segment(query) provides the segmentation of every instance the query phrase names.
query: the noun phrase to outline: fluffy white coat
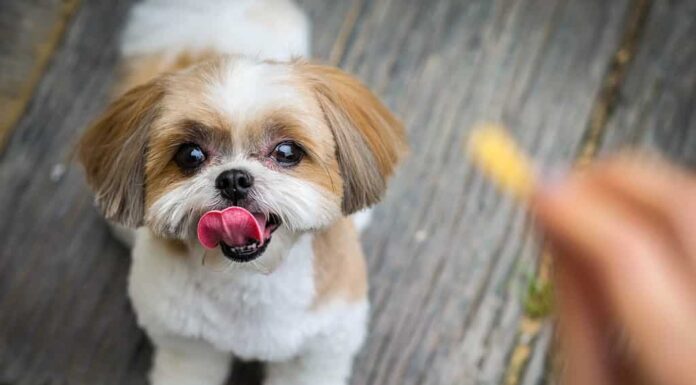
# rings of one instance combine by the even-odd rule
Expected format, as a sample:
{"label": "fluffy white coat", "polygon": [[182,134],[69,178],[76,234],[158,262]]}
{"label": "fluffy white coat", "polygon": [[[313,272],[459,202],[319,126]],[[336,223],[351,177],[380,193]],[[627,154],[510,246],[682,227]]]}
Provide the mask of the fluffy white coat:
{"label": "fluffy white coat", "polygon": [[[135,235],[129,291],[139,324],[148,332],[156,349],[150,381],[156,385],[213,385],[223,383],[228,373],[231,357],[269,361],[266,384],[340,385],[347,382],[353,357],[363,341],[366,327],[368,306],[366,301],[352,303],[336,300],[316,308],[312,306],[315,296],[312,241],[310,233],[295,239],[289,234],[277,234],[268,254],[287,253],[267,257],[280,263],[267,275],[257,270],[232,267],[217,268],[203,264],[204,249],[191,243],[187,251],[177,251],[146,228],[140,228]],[[154,54],[176,55],[184,50],[198,51],[208,49],[226,53],[280,60],[307,55],[309,50],[309,28],[305,15],[288,0],[147,0],[134,8],[123,37],[122,50],[126,60],[132,56]],[[361,214],[359,226],[364,226],[369,215]]]}

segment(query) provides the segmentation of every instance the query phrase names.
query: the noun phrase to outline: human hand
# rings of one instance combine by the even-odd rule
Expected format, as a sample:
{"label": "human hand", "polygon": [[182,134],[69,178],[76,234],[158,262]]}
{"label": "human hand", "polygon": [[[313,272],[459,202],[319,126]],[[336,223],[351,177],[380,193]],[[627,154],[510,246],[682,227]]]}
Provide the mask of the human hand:
{"label": "human hand", "polygon": [[532,194],[531,206],[552,248],[560,338],[564,364],[563,383],[573,385],[632,384],[653,383],[671,385],[696,384],[696,177],[658,161],[635,157],[622,157],[601,162],[573,174],[563,181],[542,187]]}

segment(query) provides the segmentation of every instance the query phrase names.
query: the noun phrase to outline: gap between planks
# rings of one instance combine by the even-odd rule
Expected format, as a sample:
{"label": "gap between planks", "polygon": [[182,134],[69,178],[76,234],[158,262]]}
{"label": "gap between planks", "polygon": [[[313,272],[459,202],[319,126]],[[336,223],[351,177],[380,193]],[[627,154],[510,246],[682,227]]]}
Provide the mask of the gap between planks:
{"label": "gap between planks", "polygon": [[25,80],[21,85],[18,93],[18,97],[10,102],[10,106],[8,114],[0,120],[0,154],[4,151],[6,145],[17,123],[24,113],[33,96],[35,91],[47,68],[50,61],[57,49],[64,36],[70,21],[73,17],[79,7],[81,0],[62,0],[57,21],[55,21],[46,40],[37,44],[35,49],[36,54],[35,63]]}
{"label": "gap between planks", "polygon": [[355,0],[340,29],[337,37],[331,49],[329,57],[329,64],[336,66],[340,65],[347,51],[348,44],[355,31],[355,27],[364,5],[364,0]]}
{"label": "gap between planks", "polygon": [[[619,99],[620,91],[635,55],[645,28],[646,21],[652,4],[652,0],[632,0],[628,5],[628,12],[620,42],[612,57],[602,81],[599,92],[591,108],[589,120],[575,157],[576,166],[582,167],[590,163],[594,158],[601,143],[606,133],[607,124],[614,111]],[[509,358],[504,380],[504,385],[519,385],[524,377],[523,375],[531,356],[533,345],[539,337],[546,318],[534,318],[524,313],[518,327],[518,341]],[[541,282],[548,283],[550,278],[552,266],[551,256],[547,245],[542,245],[539,267],[535,278]],[[553,354],[555,350],[553,346],[547,351],[547,361],[546,370],[552,372],[547,376],[550,380],[560,368],[561,360]]]}

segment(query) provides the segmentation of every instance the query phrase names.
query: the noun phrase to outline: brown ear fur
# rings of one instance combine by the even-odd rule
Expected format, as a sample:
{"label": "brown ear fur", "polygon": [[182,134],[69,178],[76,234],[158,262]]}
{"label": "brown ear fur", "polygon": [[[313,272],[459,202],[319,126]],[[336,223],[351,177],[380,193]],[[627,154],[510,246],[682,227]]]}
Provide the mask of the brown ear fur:
{"label": "brown ear fur", "polygon": [[386,189],[387,180],[393,173],[396,165],[407,149],[407,145],[403,126],[367,87],[355,78],[336,68],[308,63],[298,62],[301,70],[309,80],[332,132],[337,146],[337,155],[344,183],[343,212],[349,214],[378,202]]}
{"label": "brown ear fur", "polygon": [[106,111],[83,135],[78,145],[78,158],[85,168],[88,183],[95,192],[97,204],[107,218],[127,226],[134,227],[142,223],[144,212],[144,169],[149,127],[157,115],[159,104],[164,94],[163,87],[155,80],[143,85],[133,88],[113,102]]}

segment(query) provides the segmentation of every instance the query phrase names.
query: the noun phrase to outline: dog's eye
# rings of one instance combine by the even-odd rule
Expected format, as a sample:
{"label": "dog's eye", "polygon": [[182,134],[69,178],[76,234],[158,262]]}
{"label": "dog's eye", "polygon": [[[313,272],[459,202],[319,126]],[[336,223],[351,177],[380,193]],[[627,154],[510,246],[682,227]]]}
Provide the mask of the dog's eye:
{"label": "dog's eye", "polygon": [[271,154],[271,157],[279,164],[283,166],[293,166],[299,163],[304,156],[304,152],[300,146],[295,143],[291,141],[286,141],[278,144],[275,148]]}
{"label": "dog's eye", "polygon": [[206,156],[202,149],[197,145],[193,143],[185,143],[180,146],[175,155],[174,159],[176,163],[181,169],[186,170],[191,170],[199,167],[206,160]]}

